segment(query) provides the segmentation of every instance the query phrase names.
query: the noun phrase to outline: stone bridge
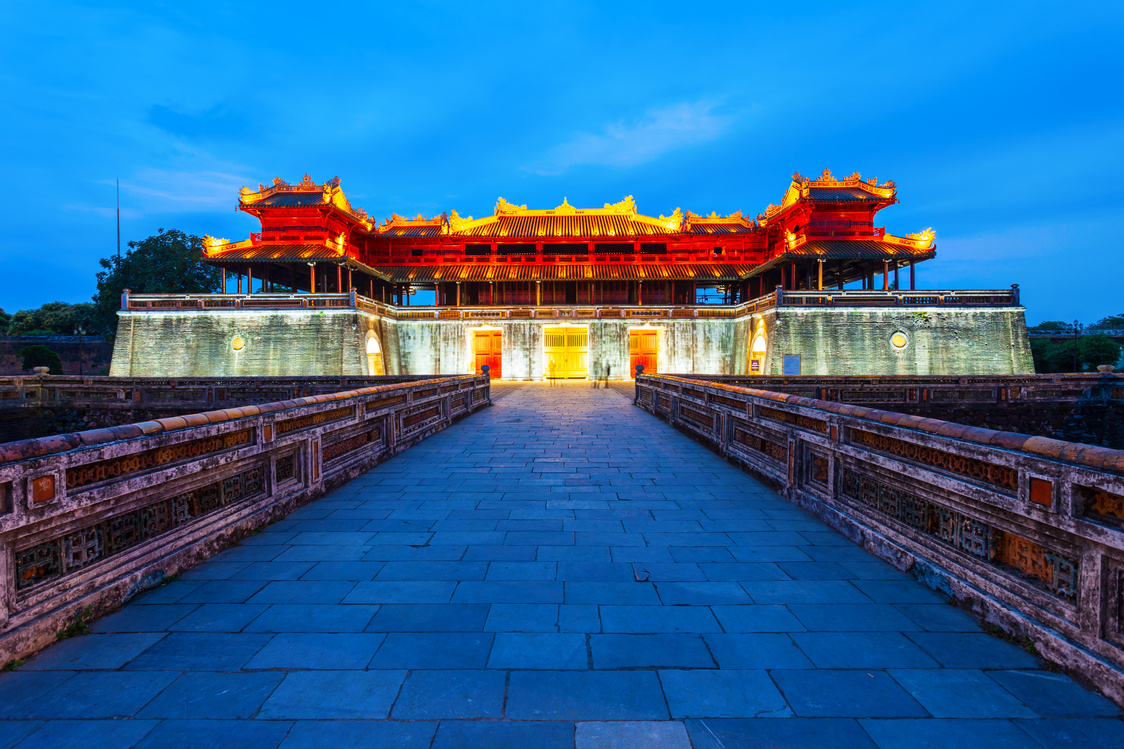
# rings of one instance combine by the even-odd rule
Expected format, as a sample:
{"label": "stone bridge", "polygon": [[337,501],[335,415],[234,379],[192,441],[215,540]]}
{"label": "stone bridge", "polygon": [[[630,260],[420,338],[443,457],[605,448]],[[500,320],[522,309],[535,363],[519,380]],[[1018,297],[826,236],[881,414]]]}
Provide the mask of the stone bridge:
{"label": "stone bridge", "polygon": [[[862,409],[712,383],[645,377],[640,388],[493,384],[492,406],[452,424],[458,397],[462,416],[472,412],[479,377],[436,385],[407,383],[284,404],[160,427],[240,433],[252,425],[252,442],[208,464],[216,477],[259,459],[269,497],[295,486],[290,476],[322,487],[319,498],[296,494],[239,543],[132,598],[119,611],[91,622],[71,620],[66,638],[0,673],[0,743],[7,745],[522,747],[969,746],[1020,747],[1119,746],[1124,732],[1118,707],[1079,681],[1121,698],[1117,567],[1121,546],[1111,500],[1120,489],[1115,450],[1046,455],[1056,442],[985,445],[988,429],[939,434],[941,422]],[[903,503],[920,496],[932,518],[958,511],[958,525],[1002,547],[1013,536],[1073,562],[1079,569],[1020,567],[899,525]],[[862,460],[887,473],[907,459],[919,462],[902,483],[876,495],[898,502],[895,519],[852,502],[844,474]],[[985,465],[982,481],[910,456],[875,454],[908,429],[934,436],[926,456],[945,450]],[[28,447],[21,474],[0,475],[13,514],[34,500],[28,467],[81,444]],[[38,583],[74,603],[95,589],[81,568]],[[53,473],[59,501],[81,511],[83,473]],[[129,546],[117,558],[135,567],[122,596],[159,580]],[[62,559],[73,558],[75,528],[43,518],[39,538],[63,531]],[[5,599],[11,621],[34,630],[27,593]],[[5,581],[46,572],[17,552],[19,575],[4,569]],[[300,431],[312,451],[293,453],[281,435]],[[256,514],[230,515],[226,528],[247,530]],[[943,470],[940,498],[918,487]],[[38,620],[52,616],[50,597],[40,593]],[[344,456],[387,444],[367,462]],[[882,437],[859,453],[860,430]],[[1083,505],[1083,487],[1108,496]],[[1054,512],[1056,533],[1044,528],[1042,512]],[[949,594],[993,623],[953,604]]]}

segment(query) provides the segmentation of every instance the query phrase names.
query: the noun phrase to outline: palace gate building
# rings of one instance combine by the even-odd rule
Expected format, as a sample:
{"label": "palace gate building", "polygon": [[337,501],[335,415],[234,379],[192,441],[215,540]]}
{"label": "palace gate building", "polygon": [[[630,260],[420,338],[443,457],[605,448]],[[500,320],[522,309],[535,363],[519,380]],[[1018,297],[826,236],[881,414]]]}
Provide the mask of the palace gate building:
{"label": "palace gate building", "polygon": [[469,373],[488,365],[493,377],[514,380],[593,377],[628,378],[641,363],[647,372],[715,374],[1013,374],[1034,372],[1018,288],[978,291],[918,290],[916,266],[936,256],[932,230],[898,237],[875,225],[875,214],[898,201],[894,183],[862,179],[858,173],[839,180],[826,171],[816,180],[795,174],[780,203],[757,215],[640,214],[633,198],[591,209],[562,204],[549,210],[530,209],[499,199],[491,216],[393,216],[380,224],[348,202],[337,180],[242,188],[239,208],[261,220],[261,232],[236,242],[206,237],[203,260],[223,269],[222,295],[123,295],[111,375],[124,376],[388,375]]}

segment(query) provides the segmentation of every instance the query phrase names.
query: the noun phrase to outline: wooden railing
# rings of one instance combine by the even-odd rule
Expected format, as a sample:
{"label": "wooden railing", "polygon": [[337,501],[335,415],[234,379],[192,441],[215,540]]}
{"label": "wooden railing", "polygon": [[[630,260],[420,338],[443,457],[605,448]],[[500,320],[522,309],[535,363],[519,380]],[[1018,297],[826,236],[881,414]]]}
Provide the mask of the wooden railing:
{"label": "wooden railing", "polygon": [[459,376],[369,387],[239,408],[232,408],[0,445],[0,615],[0,662],[9,662],[45,645],[80,612],[101,613],[233,543],[252,530],[279,517],[490,403],[490,384],[487,376]]}
{"label": "wooden railing", "polygon": [[621,319],[736,318],[778,307],[912,307],[1019,306],[1018,288],[1006,290],[960,291],[776,291],[753,300],[733,305],[532,305],[454,306],[393,306],[364,297],[353,291],[349,294],[207,294],[203,295],[137,294],[122,294],[122,309],[133,311],[203,310],[212,309],[312,309],[335,308],[353,309],[393,319],[437,320],[538,319]]}
{"label": "wooden railing", "polygon": [[636,404],[699,439],[882,558],[952,596],[1017,637],[1028,637],[1048,659],[1083,674],[1119,703],[1124,702],[1124,522],[1124,452],[965,425],[692,378],[641,375],[636,382]]}

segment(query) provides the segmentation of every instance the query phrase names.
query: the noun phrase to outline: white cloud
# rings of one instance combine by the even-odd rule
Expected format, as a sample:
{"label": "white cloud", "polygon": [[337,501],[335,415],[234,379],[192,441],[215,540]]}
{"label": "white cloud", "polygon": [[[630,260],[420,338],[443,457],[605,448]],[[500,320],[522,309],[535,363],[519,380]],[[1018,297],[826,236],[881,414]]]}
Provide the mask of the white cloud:
{"label": "white cloud", "polygon": [[130,196],[132,203],[145,213],[183,213],[229,209],[237,200],[238,189],[253,182],[250,178],[222,171],[183,171],[152,168],[139,169],[129,180],[122,179],[121,186],[122,194]]}
{"label": "white cloud", "polygon": [[623,120],[607,125],[600,134],[580,133],[574,138],[551,149],[544,161],[527,169],[540,174],[558,174],[578,165],[601,165],[627,168],[650,162],[671,151],[711,141],[723,135],[734,120],[734,116],[713,113],[720,102],[711,99],[695,102],[685,102],[661,109],[651,110],[638,120],[630,123]]}

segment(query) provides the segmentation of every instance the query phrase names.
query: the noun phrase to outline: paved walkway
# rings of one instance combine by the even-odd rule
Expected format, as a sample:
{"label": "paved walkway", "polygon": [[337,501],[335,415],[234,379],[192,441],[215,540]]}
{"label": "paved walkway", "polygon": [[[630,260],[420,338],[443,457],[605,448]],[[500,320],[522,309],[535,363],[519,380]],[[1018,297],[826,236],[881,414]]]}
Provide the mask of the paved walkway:
{"label": "paved walkway", "polygon": [[1046,669],[1029,653],[981,632],[972,618],[808,516],[696,443],[631,405],[621,392],[586,386],[498,385],[496,406],[461,422],[93,625],[95,633],[56,644],[0,680],[0,745],[49,746],[428,747],[872,747],[1124,746],[1124,727],[1111,703]]}

